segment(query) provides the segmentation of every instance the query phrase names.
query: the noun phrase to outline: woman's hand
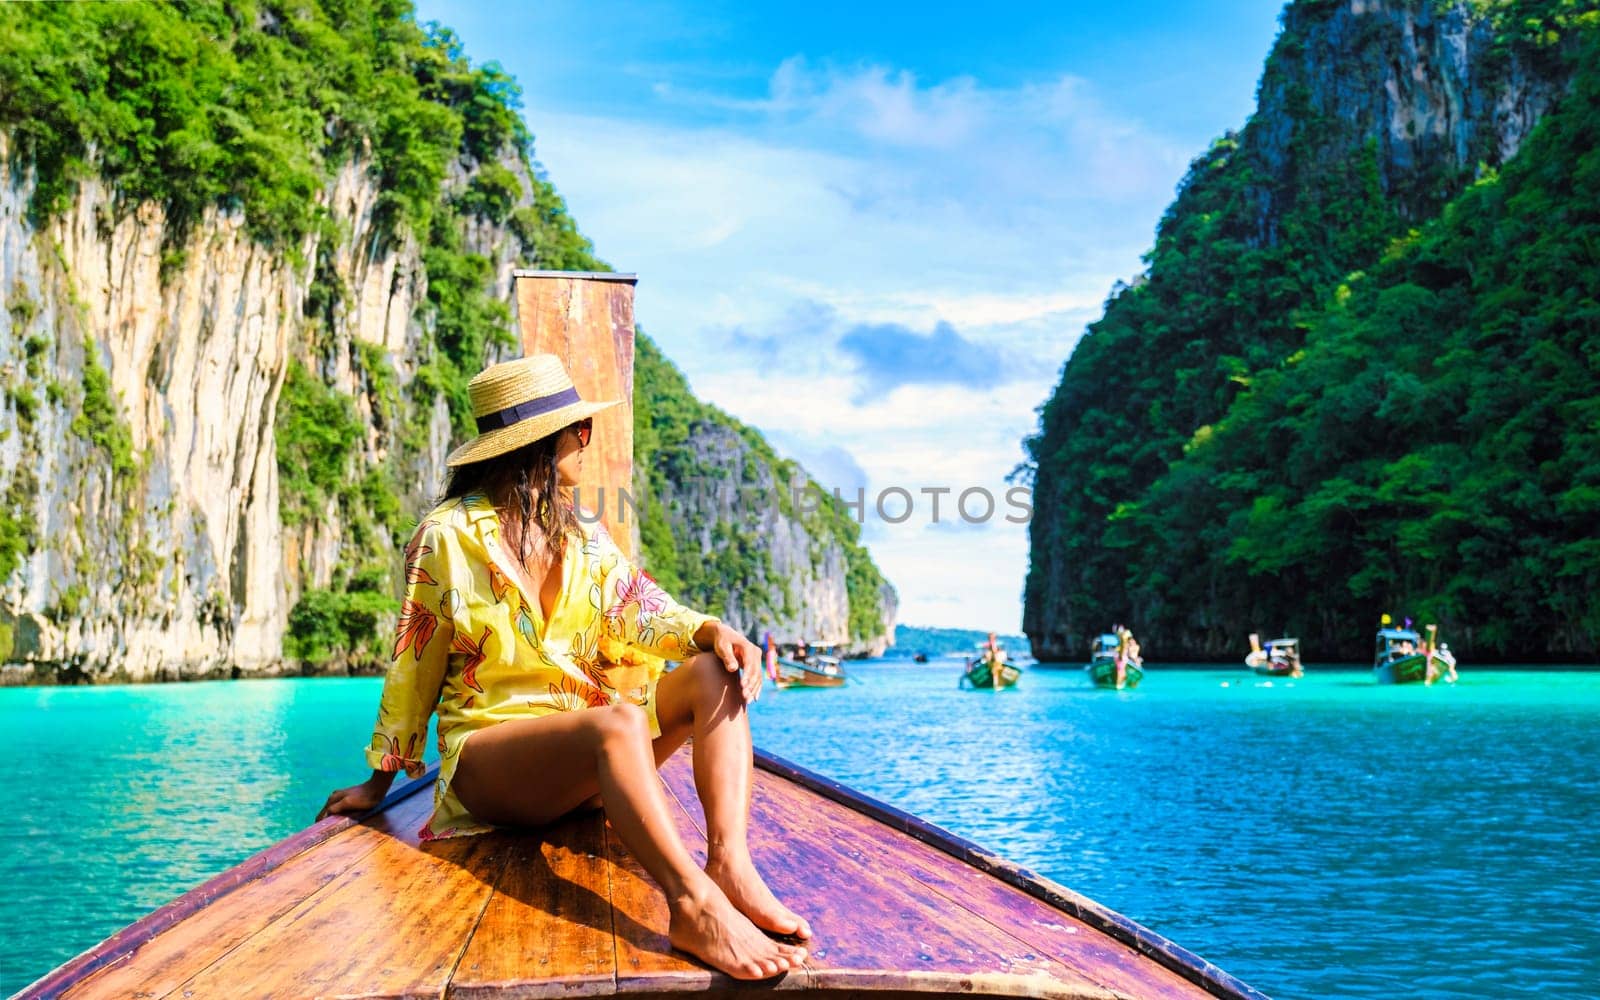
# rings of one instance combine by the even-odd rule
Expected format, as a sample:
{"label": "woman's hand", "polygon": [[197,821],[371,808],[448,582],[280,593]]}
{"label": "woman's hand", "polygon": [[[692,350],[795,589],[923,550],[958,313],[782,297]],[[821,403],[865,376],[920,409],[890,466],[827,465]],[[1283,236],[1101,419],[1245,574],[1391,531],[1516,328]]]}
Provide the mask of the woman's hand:
{"label": "woman's hand", "polygon": [[366,782],[336,790],[330,794],[326,802],[316,817],[317,822],[332,814],[358,814],[366,812],[381,804],[397,772],[374,771],[372,776]]}
{"label": "woman's hand", "polygon": [[[695,636],[696,644],[715,653],[729,672],[741,672],[740,687],[744,702],[749,703],[756,701],[765,678],[764,664],[761,650],[738,631],[720,622],[713,621],[705,624]],[[705,634],[714,629],[714,634]]]}

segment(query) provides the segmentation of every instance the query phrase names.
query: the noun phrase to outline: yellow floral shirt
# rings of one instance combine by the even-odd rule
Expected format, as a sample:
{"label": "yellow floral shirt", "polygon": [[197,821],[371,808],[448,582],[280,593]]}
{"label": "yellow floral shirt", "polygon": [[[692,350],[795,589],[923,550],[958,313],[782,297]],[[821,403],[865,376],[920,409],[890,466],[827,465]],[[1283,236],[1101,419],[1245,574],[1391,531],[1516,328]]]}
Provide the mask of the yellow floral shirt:
{"label": "yellow floral shirt", "polygon": [[692,637],[711,618],[678,605],[643,571],[631,565],[599,522],[586,523],[569,539],[549,622],[545,622],[537,594],[523,594],[513,557],[501,546],[498,514],[486,498],[474,495],[448,501],[427,514],[406,549],[406,584],[393,650],[367,759],[373,769],[420,775],[429,718],[437,707],[440,768],[435,791],[435,811],[421,831],[424,840],[479,833],[491,828],[470,816],[449,787],[461,749],[470,733],[502,721],[630,701],[644,708],[657,735],[654,695],[666,659],[681,659],[700,651]]}

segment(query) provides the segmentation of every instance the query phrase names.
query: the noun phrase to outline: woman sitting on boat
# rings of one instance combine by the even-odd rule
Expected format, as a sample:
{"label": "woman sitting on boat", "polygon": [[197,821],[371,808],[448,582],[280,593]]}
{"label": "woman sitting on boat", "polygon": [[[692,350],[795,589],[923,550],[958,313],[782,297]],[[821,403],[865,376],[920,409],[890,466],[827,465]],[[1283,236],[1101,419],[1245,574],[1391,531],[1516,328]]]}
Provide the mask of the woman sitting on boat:
{"label": "woman sitting on boat", "polygon": [[[366,782],[332,792],[320,814],[365,812],[381,803],[398,770],[419,776],[429,718],[437,706],[440,766],[424,840],[475,834],[500,826],[540,826],[580,808],[602,807],[623,842],[661,887],[670,905],[670,943],[738,979],[765,979],[801,965],[807,950],[762,933],[810,937],[809,926],[774,897],[753,865],[746,839],[752,782],[752,743],[745,706],[757,697],[764,677],[759,649],[724,623],[679,605],[626,559],[600,523],[585,523],[560,492],[577,484],[594,414],[616,404],[583,402],[558,357],[537,355],[489,367],[468,385],[479,436],[451,453],[444,499],[425,517],[406,550],[406,583],[394,649],[367,758],[373,772]],[[682,843],[655,769],[692,735],[696,786],[706,814],[708,859],[702,871]],[[662,659],[682,661],[663,676]]]}
{"label": "woman sitting on boat", "polygon": [[982,646],[982,658],[984,662],[996,667],[1004,662],[1006,657],[1005,650],[999,645],[996,632],[989,632],[987,639]]}
{"label": "woman sitting on boat", "polygon": [[982,645],[981,660],[989,668],[991,679],[991,685],[997,688],[1000,686],[1000,674],[1005,661],[1005,651],[999,646],[996,632],[989,632],[987,639]]}

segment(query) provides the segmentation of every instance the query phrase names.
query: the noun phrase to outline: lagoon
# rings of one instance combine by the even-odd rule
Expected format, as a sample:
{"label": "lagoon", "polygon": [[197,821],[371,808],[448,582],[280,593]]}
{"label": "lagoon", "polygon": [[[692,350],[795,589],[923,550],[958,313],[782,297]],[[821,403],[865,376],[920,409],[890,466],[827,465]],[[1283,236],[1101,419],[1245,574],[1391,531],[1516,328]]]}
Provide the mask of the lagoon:
{"label": "lagoon", "polygon": [[[1377,686],[1365,670],[1309,665],[1304,679],[1264,681],[1239,668],[1152,667],[1141,689],[1119,693],[1092,690],[1079,670],[1030,669],[1011,692],[957,691],[955,660],[852,662],[852,684],[841,690],[765,692],[751,716],[761,747],[926,818],[1142,922],[1277,998],[1600,996],[1592,971],[1600,961],[1600,840],[1590,831],[1600,808],[1600,671],[1464,670],[1456,687]],[[12,835],[0,867],[8,891],[0,905],[0,993],[9,993],[201,881],[306,826],[329,789],[363,777],[361,754],[382,682],[374,679],[311,679],[96,688],[0,689],[0,720],[18,752],[6,775]]]}

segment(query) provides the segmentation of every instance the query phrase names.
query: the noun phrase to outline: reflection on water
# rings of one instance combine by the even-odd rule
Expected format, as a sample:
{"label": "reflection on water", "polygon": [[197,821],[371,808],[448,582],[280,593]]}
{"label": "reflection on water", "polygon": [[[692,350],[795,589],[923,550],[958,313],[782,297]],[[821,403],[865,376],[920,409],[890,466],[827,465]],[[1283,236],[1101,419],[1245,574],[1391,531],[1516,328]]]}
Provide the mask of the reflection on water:
{"label": "reflection on water", "polygon": [[[1457,688],[1375,685],[1363,671],[1309,667],[1301,681],[1260,681],[1242,670],[1163,670],[1156,664],[1136,692],[1094,691],[1080,671],[1029,670],[1015,691],[957,691],[954,662],[923,665],[887,661],[852,665],[852,685],[840,690],[766,692],[751,714],[760,746],[931,820],[1145,923],[1280,999],[1338,996],[1600,996],[1593,983],[1600,921],[1600,839],[1589,832],[1600,803],[1600,674],[1466,671]],[[317,679],[134,687],[0,690],[0,721],[20,751],[5,774],[14,832],[0,866],[8,892],[0,903],[0,991],[8,993],[190,887],[306,826],[329,790],[365,776],[361,751],[375,712],[379,681]]]}

